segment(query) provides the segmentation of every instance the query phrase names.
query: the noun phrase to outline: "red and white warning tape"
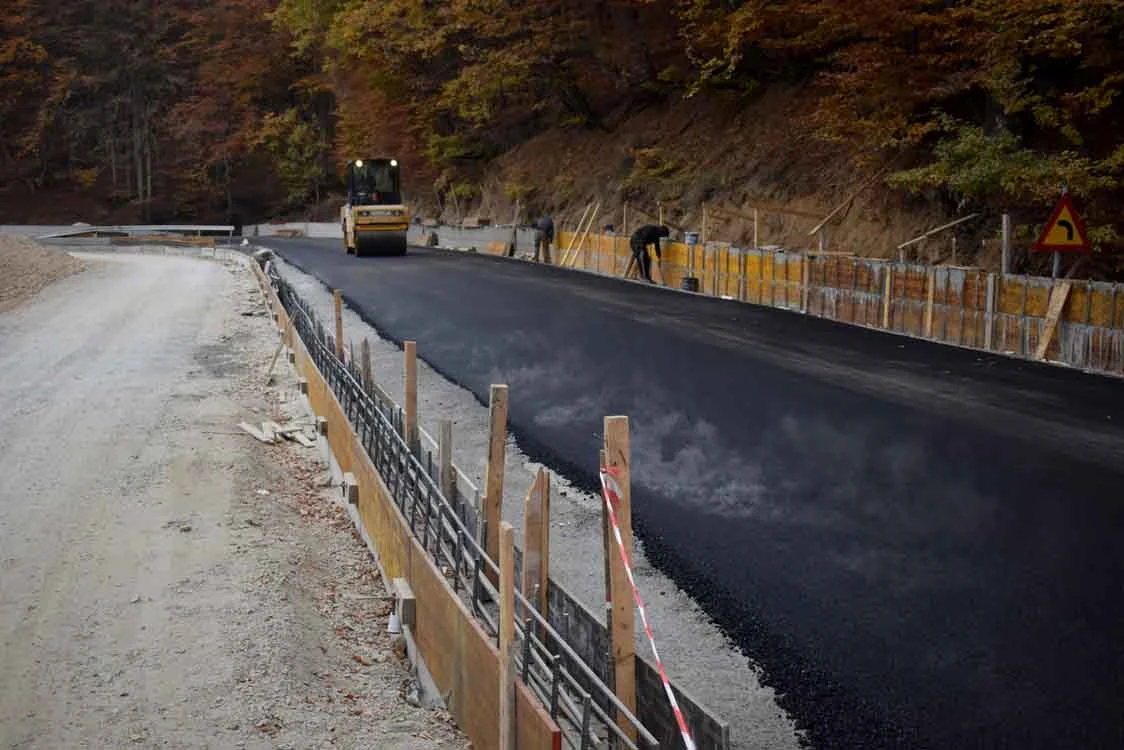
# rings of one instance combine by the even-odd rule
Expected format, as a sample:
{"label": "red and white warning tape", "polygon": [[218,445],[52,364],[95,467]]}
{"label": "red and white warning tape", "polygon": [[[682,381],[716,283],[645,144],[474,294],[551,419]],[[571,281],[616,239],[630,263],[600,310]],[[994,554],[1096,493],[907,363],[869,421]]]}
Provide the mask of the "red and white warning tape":
{"label": "red and white warning tape", "polygon": [[624,547],[615,507],[621,496],[620,487],[613,474],[618,472],[614,467],[601,466],[600,473],[603,495],[609,515],[612,528],[637,608],[640,614],[665,692],[673,710],[686,750],[695,750],[696,745],[677,702],[656,647],[653,634],[642,599],[634,578],[630,559]]}

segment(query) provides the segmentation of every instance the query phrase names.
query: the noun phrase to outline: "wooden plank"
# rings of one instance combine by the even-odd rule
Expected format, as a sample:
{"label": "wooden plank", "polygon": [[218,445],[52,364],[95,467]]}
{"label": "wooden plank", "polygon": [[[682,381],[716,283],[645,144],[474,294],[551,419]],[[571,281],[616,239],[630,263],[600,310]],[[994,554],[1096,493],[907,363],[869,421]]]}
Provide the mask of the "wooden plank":
{"label": "wooden plank", "polygon": [[986,289],[985,316],[984,348],[989,351],[994,348],[994,330],[995,312],[997,301],[997,281],[994,273],[987,274]]}
{"label": "wooden plank", "polygon": [[514,750],[514,662],[512,652],[514,637],[514,562],[513,529],[511,524],[505,521],[500,524],[499,536],[500,540],[499,566],[500,570],[499,634],[499,659],[500,663],[499,676],[500,687],[499,724],[500,750]]}
{"label": "wooden plank", "polygon": [[1040,360],[1044,359],[1057,327],[1059,319],[1067,301],[1072,285],[1071,281],[1066,280],[1059,283],[1052,290],[1042,335],[1039,339],[1035,359]]}
{"label": "wooden plank", "polygon": [[888,330],[890,326],[893,289],[893,273],[894,269],[892,265],[887,264],[884,269],[883,279],[882,302],[882,328]]}
{"label": "wooden plank", "polygon": [[[549,476],[544,468],[540,467],[524,501],[524,542],[522,570],[522,591],[525,598],[536,606],[541,614],[546,617],[547,582],[549,574]],[[523,613],[524,618],[530,618],[530,613]]]}
{"label": "wooden plank", "polygon": [[[506,385],[493,384],[491,387],[489,409],[489,442],[484,482],[485,486],[485,493],[482,511],[485,536],[485,549],[491,559],[498,560],[499,550],[499,524],[502,518],[502,507],[504,476],[508,401],[508,389]],[[494,573],[489,569],[489,579],[495,584]]]}
{"label": "wooden plank", "polygon": [[335,346],[337,358],[343,359],[343,338],[342,315],[342,291],[336,288],[333,292],[335,315]]}
{"label": "wooden plank", "polygon": [[310,439],[302,432],[294,432],[287,436],[299,443],[304,447],[316,447],[316,442]]}
{"label": "wooden plank", "polygon": [[404,371],[405,415],[404,436],[407,446],[417,456],[419,452],[419,440],[417,402],[417,374],[416,341],[404,341]]}
{"label": "wooden plank", "polygon": [[238,426],[246,432],[261,442],[273,444],[274,440],[261,430],[245,422],[241,422]]}
{"label": "wooden plank", "polygon": [[[618,548],[614,544],[610,554],[611,570],[612,626],[610,632],[613,654],[614,690],[621,703],[635,715],[636,708],[635,657],[635,614],[630,583]],[[618,505],[614,508],[625,553],[631,562],[633,542],[631,519],[629,421],[627,416],[611,416],[604,419],[604,437],[606,461],[620,487],[621,494]],[[617,723],[631,740],[636,740],[635,728],[620,716]]]}

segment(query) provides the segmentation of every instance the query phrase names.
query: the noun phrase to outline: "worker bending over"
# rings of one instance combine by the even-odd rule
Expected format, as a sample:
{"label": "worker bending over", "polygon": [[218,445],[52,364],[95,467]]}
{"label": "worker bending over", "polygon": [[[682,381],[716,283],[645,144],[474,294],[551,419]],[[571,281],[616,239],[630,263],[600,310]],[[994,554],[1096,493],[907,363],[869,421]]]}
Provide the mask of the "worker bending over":
{"label": "worker bending over", "polygon": [[535,225],[534,236],[534,261],[540,261],[540,252],[541,254],[541,260],[551,265],[550,247],[554,239],[554,224],[551,216],[548,214],[542,216]]}
{"label": "worker bending over", "polygon": [[650,283],[654,283],[651,277],[650,270],[651,259],[648,250],[648,245],[653,245],[657,260],[661,259],[660,238],[670,237],[670,230],[667,226],[647,224],[640,227],[631,235],[630,244],[632,253],[642,276]]}

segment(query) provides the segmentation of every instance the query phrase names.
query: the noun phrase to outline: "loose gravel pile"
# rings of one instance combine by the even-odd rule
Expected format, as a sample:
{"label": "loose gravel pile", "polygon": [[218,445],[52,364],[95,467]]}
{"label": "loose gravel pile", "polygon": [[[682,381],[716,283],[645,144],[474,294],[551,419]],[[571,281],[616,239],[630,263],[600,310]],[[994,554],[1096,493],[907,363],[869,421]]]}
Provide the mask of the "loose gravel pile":
{"label": "loose gravel pile", "polygon": [[53,282],[83,270],[86,266],[83,262],[63,251],[46,248],[25,238],[0,235],[0,312],[4,312],[29,299]]}

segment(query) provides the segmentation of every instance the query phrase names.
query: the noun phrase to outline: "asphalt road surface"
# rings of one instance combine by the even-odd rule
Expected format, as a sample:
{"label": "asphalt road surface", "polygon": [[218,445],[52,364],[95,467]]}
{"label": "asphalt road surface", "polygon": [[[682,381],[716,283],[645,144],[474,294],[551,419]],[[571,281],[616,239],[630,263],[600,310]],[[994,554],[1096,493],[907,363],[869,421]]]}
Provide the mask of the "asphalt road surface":
{"label": "asphalt road surface", "polygon": [[1124,740],[1124,650],[1119,643],[1124,619],[1124,382],[910,339],[778,311],[699,297],[504,259],[413,248],[406,258],[352,259],[333,241],[271,240],[284,258],[344,292],[348,302],[389,338],[417,340],[419,356],[485,401],[491,382],[511,386],[510,425],[529,451],[592,488],[603,415],[631,416],[635,524],[651,558],[692,595],[766,671],[765,677],[818,747],[954,748],[973,747],[1078,748],[1120,746]]}

